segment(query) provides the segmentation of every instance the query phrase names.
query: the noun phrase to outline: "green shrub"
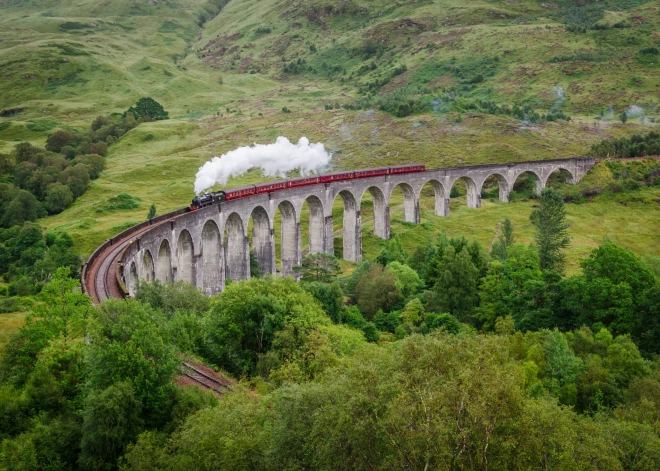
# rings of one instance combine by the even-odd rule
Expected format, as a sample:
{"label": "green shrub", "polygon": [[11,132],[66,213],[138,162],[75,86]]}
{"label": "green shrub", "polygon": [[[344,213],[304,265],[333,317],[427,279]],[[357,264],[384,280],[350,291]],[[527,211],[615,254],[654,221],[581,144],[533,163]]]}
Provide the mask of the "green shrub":
{"label": "green shrub", "polygon": [[77,22],[65,22],[59,26],[60,30],[64,31],[77,30],[89,28],[91,26]]}
{"label": "green shrub", "polygon": [[140,98],[134,107],[130,107],[123,115],[125,118],[128,114],[132,114],[136,119],[151,120],[156,121],[169,119],[169,115],[159,103],[150,97]]}
{"label": "green shrub", "polygon": [[139,208],[141,200],[127,193],[120,193],[119,195],[111,197],[107,201],[105,205],[100,208],[96,209],[97,213],[117,211],[120,210],[127,210]]}
{"label": "green shrub", "polygon": [[273,31],[272,30],[270,27],[266,26],[259,26],[259,27],[255,29],[254,34],[256,36],[260,36],[262,35],[269,34]]}
{"label": "green shrub", "polygon": [[[646,136],[634,135],[629,138],[609,139],[603,140],[599,143],[592,145],[591,154],[596,157],[609,157],[613,158],[640,157],[656,155],[660,155],[660,133],[651,130]],[[624,114],[627,118],[625,111],[621,116],[622,122],[624,119]]]}
{"label": "green shrub", "polygon": [[589,62],[603,62],[607,61],[611,59],[611,55],[598,52],[600,53],[576,53],[565,55],[554,56],[549,59],[548,62],[553,63],[574,62],[578,61]]}

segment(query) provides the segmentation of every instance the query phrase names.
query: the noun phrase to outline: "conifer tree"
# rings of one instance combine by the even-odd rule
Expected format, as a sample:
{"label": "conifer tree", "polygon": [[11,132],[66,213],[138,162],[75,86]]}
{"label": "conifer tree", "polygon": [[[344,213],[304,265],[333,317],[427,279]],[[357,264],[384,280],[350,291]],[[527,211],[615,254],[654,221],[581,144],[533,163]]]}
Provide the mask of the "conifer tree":
{"label": "conifer tree", "polygon": [[533,211],[529,217],[536,229],[535,240],[539,255],[540,267],[544,270],[563,274],[565,265],[565,256],[562,251],[570,242],[565,221],[566,213],[563,200],[560,194],[550,187],[541,191],[539,208]]}
{"label": "conifer tree", "polygon": [[448,312],[462,320],[467,319],[472,310],[479,302],[478,294],[479,270],[474,264],[469,252],[468,247],[464,247],[460,252],[456,252],[453,246],[449,246],[446,250],[441,264],[438,271],[438,276],[435,287],[435,293],[439,306],[433,306],[441,308],[437,312]]}
{"label": "conifer tree", "polygon": [[513,234],[513,226],[510,219],[508,217],[502,222],[501,232],[497,240],[493,245],[491,251],[491,255],[495,258],[501,260],[505,260],[507,257],[507,251],[508,247],[512,246],[515,241]]}
{"label": "conifer tree", "polygon": [[148,217],[147,215],[148,220],[152,220],[156,215],[156,209],[155,204],[152,204],[150,208],[149,207]]}

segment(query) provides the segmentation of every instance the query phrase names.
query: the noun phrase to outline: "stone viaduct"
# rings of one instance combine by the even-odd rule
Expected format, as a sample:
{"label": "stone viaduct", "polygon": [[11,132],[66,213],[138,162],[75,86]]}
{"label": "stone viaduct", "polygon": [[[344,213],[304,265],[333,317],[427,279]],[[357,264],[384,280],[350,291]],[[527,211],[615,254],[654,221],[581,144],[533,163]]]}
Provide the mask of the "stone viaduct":
{"label": "stone viaduct", "polygon": [[250,277],[250,247],[248,231],[249,218],[253,220],[252,249],[263,274],[276,272],[274,219],[277,211],[281,212],[281,275],[294,275],[293,268],[301,262],[301,212],[306,202],[309,210],[309,247],[310,253],[334,252],[332,205],[339,196],[343,202],[343,255],[345,260],[359,262],[362,256],[360,203],[367,191],[371,194],[374,205],[374,234],[386,240],[390,233],[390,198],[395,188],[400,187],[404,196],[404,221],[414,223],[420,223],[419,197],[423,187],[429,183],[435,192],[435,215],[449,217],[450,190],[457,180],[462,179],[467,187],[467,207],[480,208],[482,186],[490,175],[498,180],[500,201],[506,202],[517,178],[527,171],[535,177],[537,193],[544,188],[551,173],[563,169],[571,175],[568,183],[576,183],[596,164],[592,158],[566,159],[434,169],[418,173],[391,175],[325,183],[245,197],[183,214],[142,234],[131,242],[122,255],[123,279],[130,295],[134,294],[137,280],[184,281],[194,284],[207,295],[222,291],[226,280],[244,280]]}

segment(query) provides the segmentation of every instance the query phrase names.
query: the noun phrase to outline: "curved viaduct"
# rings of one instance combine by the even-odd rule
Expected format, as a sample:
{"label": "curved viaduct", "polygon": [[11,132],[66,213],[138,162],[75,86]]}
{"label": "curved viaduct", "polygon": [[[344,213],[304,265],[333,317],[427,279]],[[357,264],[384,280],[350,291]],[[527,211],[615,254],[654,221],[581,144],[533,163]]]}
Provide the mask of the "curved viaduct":
{"label": "curved viaduct", "polygon": [[[83,286],[96,300],[103,300],[119,291],[132,296],[138,280],[189,281],[209,296],[223,290],[226,279],[237,280],[249,279],[250,273],[250,254],[248,222],[253,218],[252,249],[263,274],[276,272],[274,219],[278,210],[281,214],[281,274],[294,275],[293,267],[301,262],[301,211],[306,202],[309,208],[309,253],[334,252],[332,205],[339,196],[343,202],[343,252],[345,261],[362,261],[360,201],[368,191],[374,201],[374,234],[387,240],[390,233],[390,199],[394,189],[400,187],[404,195],[404,221],[414,223],[420,222],[419,199],[422,188],[428,183],[433,187],[435,195],[435,213],[439,216],[449,217],[449,195],[453,184],[460,179],[466,182],[468,207],[479,208],[482,185],[488,177],[494,176],[499,184],[500,201],[507,202],[517,177],[526,171],[535,176],[537,193],[544,187],[551,173],[561,169],[570,172],[570,183],[577,183],[595,164],[594,159],[583,158],[434,169],[423,172],[365,178],[306,186],[246,197],[188,212],[180,211],[162,216],[148,225],[144,223],[111,240],[94,253],[83,270]],[[114,274],[119,288],[105,285],[105,294],[98,292],[103,282],[112,283]]]}

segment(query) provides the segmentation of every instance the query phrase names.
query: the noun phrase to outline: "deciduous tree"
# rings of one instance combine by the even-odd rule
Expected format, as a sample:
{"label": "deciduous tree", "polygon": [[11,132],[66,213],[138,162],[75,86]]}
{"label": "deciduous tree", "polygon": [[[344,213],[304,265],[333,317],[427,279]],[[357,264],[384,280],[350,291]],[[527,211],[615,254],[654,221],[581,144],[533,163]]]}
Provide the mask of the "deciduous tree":
{"label": "deciduous tree", "polygon": [[304,257],[300,266],[294,266],[293,270],[300,274],[301,281],[310,281],[331,282],[341,271],[338,261],[334,255],[322,251],[317,253],[308,255]]}
{"label": "deciduous tree", "polygon": [[368,270],[361,275],[357,282],[355,289],[355,298],[357,305],[367,320],[372,320],[379,310],[389,311],[398,302],[401,300],[401,293],[399,289],[396,285],[396,278],[390,269],[379,264],[373,264]]}

